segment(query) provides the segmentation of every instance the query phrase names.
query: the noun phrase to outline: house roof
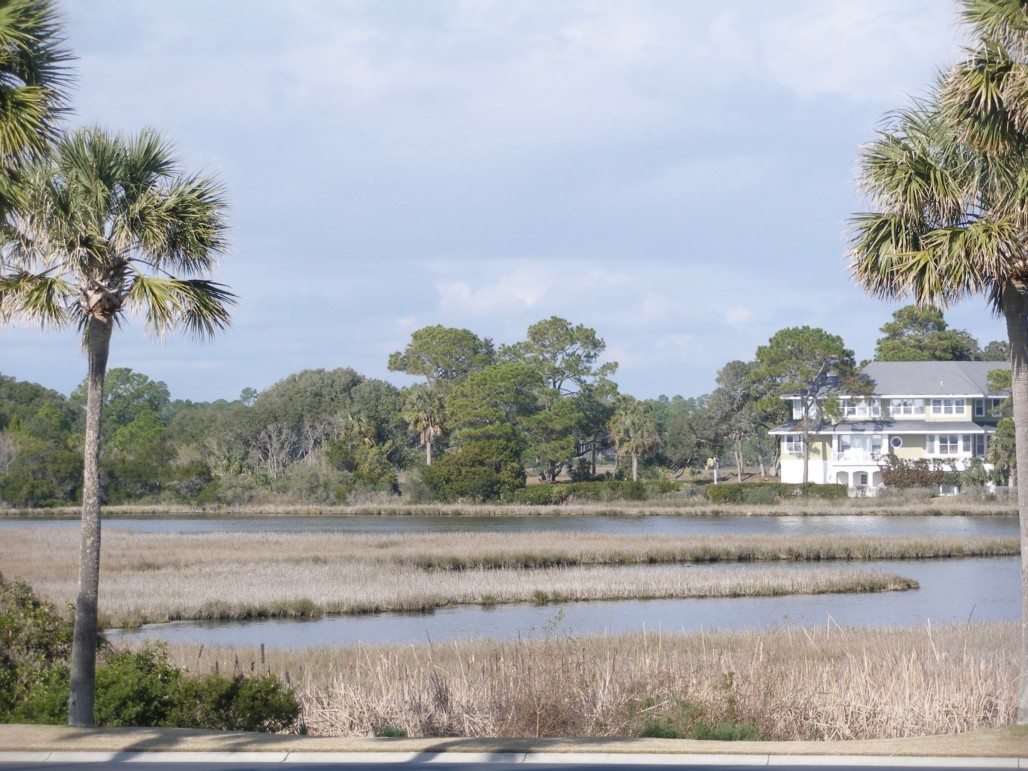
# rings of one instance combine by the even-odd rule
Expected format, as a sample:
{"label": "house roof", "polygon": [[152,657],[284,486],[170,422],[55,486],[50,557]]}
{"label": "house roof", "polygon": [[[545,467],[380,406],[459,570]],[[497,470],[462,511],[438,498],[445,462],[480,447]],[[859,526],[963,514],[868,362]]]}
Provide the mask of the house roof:
{"label": "house roof", "polygon": [[874,382],[874,394],[882,396],[979,396],[990,394],[987,384],[987,375],[991,370],[1011,368],[1008,362],[980,361],[918,361],[914,362],[870,362],[861,371]]}
{"label": "house roof", "polygon": [[[859,421],[842,421],[833,425],[826,425],[817,431],[818,435],[841,433],[853,433],[874,434],[878,433],[893,434],[994,434],[996,429],[996,423],[969,421],[886,420],[863,420]],[[798,433],[800,420],[791,420],[769,431],[770,435],[777,435]]]}

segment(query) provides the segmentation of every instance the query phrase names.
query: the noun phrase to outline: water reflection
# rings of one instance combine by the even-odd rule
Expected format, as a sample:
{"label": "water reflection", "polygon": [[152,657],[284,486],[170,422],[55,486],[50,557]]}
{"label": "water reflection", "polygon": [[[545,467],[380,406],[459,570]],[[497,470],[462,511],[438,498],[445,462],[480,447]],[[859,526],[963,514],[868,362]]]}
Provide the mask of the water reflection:
{"label": "water reflection", "polygon": [[[300,649],[314,646],[392,643],[407,644],[475,638],[510,639],[521,637],[596,635],[652,630],[740,629],[814,625],[913,626],[961,622],[1014,620],[1020,617],[1019,558],[994,558],[911,562],[881,561],[858,566],[915,578],[921,585],[920,590],[890,593],[719,599],[588,602],[541,606],[460,607],[440,610],[430,615],[385,614],[359,617],[333,617],[310,621],[268,621],[237,623],[180,622],[153,626],[116,636],[223,645],[260,645]],[[794,565],[795,570],[817,569],[816,565]]]}

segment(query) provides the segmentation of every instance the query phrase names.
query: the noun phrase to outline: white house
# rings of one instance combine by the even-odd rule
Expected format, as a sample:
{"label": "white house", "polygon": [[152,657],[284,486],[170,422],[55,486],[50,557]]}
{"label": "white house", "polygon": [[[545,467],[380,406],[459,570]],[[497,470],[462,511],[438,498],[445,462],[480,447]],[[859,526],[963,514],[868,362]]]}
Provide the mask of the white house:
{"label": "white house", "polygon": [[[901,459],[933,458],[956,463],[956,468],[966,468],[974,457],[984,460],[1007,394],[990,392],[987,383],[989,371],[1010,369],[1007,362],[979,362],[921,361],[917,362],[871,362],[862,371],[873,383],[873,395],[853,398],[838,392],[842,416],[835,422],[827,421],[810,445],[809,481],[813,483],[837,483],[871,492],[882,484],[880,465],[882,456],[891,452]],[[768,432],[781,438],[781,481],[789,483],[803,482],[803,437],[798,428],[802,416],[799,398],[794,398],[792,420]]]}

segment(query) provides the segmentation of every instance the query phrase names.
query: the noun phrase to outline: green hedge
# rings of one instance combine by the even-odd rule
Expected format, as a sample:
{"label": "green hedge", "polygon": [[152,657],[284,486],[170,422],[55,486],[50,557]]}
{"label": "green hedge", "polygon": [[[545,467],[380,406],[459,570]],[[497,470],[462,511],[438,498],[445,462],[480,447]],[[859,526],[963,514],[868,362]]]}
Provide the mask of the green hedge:
{"label": "green hedge", "polygon": [[644,501],[680,491],[682,487],[681,483],[665,480],[629,481],[610,480],[597,482],[580,482],[549,484],[535,484],[511,492],[505,499],[512,503],[532,505],[558,505],[571,501]]}
{"label": "green hedge", "polygon": [[848,486],[836,484],[811,484],[805,485],[768,482],[760,483],[723,483],[705,486],[705,494],[710,501],[717,503],[739,503],[755,505],[773,504],[782,500],[798,496],[823,499],[845,499],[848,494]]}
{"label": "green hedge", "polygon": [[[245,731],[281,731],[293,726],[299,715],[299,705],[291,691],[272,675],[227,677],[219,674],[191,675],[173,666],[163,648],[151,647],[138,651],[114,650],[104,647],[97,667],[95,713],[97,727],[160,726]],[[50,603],[39,599],[25,581],[8,580],[0,573],[0,722],[63,724],[67,719],[69,684],[68,664],[73,625],[69,616]]]}

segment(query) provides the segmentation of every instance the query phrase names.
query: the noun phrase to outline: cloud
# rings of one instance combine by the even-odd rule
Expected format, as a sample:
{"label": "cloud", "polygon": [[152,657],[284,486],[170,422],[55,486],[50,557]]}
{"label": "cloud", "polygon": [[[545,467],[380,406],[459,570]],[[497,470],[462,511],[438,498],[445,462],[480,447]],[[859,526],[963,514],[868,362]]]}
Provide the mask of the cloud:
{"label": "cloud", "polygon": [[909,0],[901,4],[890,0],[823,0],[817,3],[787,4],[788,12],[776,15],[762,30],[756,30],[757,48],[763,65],[775,80],[805,99],[823,96],[835,96],[857,101],[894,102],[909,94],[921,92],[936,70],[950,59],[953,43],[951,7],[941,13],[939,0]]}

